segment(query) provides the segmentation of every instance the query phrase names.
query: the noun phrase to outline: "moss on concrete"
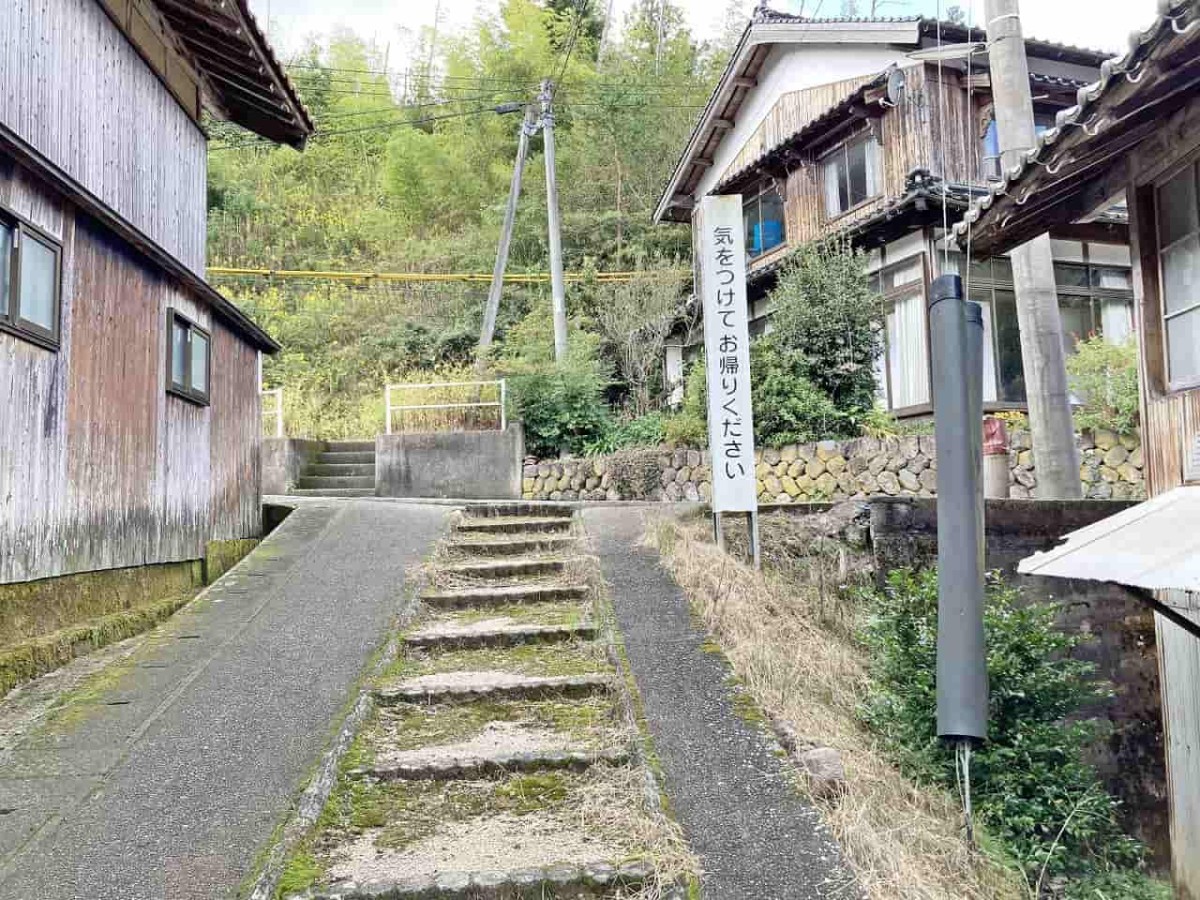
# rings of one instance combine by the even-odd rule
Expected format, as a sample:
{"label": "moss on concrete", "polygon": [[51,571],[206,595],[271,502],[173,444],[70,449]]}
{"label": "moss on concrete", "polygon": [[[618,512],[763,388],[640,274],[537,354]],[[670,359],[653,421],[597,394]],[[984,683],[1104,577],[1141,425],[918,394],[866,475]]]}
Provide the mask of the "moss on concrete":
{"label": "moss on concrete", "polygon": [[255,549],[259,542],[256,538],[206,542],[204,569],[205,585],[213,583]]}
{"label": "moss on concrete", "polygon": [[202,560],[79,573],[34,581],[0,585],[0,651],[25,645],[32,639],[46,637],[77,626],[92,625],[94,621],[115,614],[132,612],[158,604],[165,599],[191,595],[204,585]]}
{"label": "moss on concrete", "polygon": [[408,649],[383,673],[383,680],[467,671],[499,671],[533,677],[577,676],[612,672],[601,645],[592,642],[574,641],[569,643],[549,645],[527,644],[512,648],[499,648],[451,650]]}
{"label": "moss on concrete", "polygon": [[0,651],[0,698],[16,686],[68,663],[80,656],[148,630],[167,618],[189,601],[195,595],[190,592],[135,608],[111,614],[88,622],[24,641]]}

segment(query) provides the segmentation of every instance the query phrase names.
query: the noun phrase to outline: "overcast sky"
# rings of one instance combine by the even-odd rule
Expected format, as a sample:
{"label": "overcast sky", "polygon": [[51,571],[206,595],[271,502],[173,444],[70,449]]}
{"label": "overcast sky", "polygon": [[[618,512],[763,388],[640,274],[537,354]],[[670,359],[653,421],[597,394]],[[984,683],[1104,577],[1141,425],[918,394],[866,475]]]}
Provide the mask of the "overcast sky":
{"label": "overcast sky", "polygon": [[[500,0],[371,0],[250,0],[259,21],[268,22],[271,39],[285,56],[300,46],[308,35],[325,34],[339,26],[348,28],[388,49],[389,67],[401,69],[421,28],[433,25],[436,9],[440,30],[455,31],[467,26],[481,11],[494,11]],[[1156,0],[1025,0],[1022,11],[1026,35],[1077,45],[1124,52],[1128,32],[1149,26],[1156,12]],[[709,38],[719,31],[729,0],[677,0],[687,13],[695,34]],[[938,14],[948,8],[955,0],[883,0],[878,7],[878,15]],[[772,8],[794,12],[806,1],[810,15],[815,5],[819,15],[838,15],[843,0],[773,0]],[[611,3],[618,20],[635,0],[591,0],[599,4]],[[974,24],[983,25],[983,0],[956,0],[963,5],[972,1]],[[869,8],[871,0],[859,0],[859,9]],[[748,14],[756,0],[743,0]]]}

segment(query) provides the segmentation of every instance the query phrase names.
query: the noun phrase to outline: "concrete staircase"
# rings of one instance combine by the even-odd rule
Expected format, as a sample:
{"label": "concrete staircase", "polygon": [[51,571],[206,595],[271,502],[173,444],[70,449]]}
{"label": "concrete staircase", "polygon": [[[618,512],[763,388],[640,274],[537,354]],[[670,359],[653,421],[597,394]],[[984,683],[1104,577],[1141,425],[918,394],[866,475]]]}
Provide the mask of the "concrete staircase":
{"label": "concrete staircase", "polygon": [[375,496],[375,445],[373,441],[336,441],[326,443],[326,449],[318,456],[316,461],[305,466],[293,494],[301,496],[352,497]]}

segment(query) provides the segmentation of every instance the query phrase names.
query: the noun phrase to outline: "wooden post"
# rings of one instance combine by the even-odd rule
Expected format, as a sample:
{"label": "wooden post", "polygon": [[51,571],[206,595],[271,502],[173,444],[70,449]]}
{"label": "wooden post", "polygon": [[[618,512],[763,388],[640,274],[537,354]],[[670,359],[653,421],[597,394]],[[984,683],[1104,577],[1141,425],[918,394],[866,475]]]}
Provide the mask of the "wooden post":
{"label": "wooden post", "polygon": [[[1054,276],[1050,237],[1045,234],[1014,250],[1011,255],[1033,449],[1038,481],[1038,499],[1078,499],[1082,497],[1078,454],[1065,365],[1065,351]],[[985,0],[991,76],[1002,165],[1005,171],[1017,165],[1023,152],[1033,147],[1036,139],[1028,70],[1017,0]]]}
{"label": "wooden post", "polygon": [[541,85],[542,124],[544,144],[550,261],[553,313],[555,360],[560,363],[564,361],[567,349],[567,322],[556,174],[555,157],[554,118],[552,107],[553,83],[546,79]]}
{"label": "wooden post", "polygon": [[519,144],[510,185],[510,192],[508,200],[481,331],[477,353],[476,371],[483,369],[486,353],[493,340],[496,320],[501,299],[504,278],[522,180],[525,161],[527,156],[529,139],[535,127],[534,110],[531,105],[526,107],[525,116],[520,128]]}

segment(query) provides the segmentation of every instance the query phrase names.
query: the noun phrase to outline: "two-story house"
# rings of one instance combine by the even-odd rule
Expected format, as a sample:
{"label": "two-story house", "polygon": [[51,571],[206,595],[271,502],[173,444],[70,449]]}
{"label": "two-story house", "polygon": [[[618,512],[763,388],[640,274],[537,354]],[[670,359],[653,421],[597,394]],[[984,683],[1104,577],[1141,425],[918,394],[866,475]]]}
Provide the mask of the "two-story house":
{"label": "two-story house", "polygon": [[[985,305],[986,348],[985,399],[989,410],[1023,407],[1025,393],[1012,271],[1005,257],[967,267],[964,255],[946,244],[945,233],[1000,171],[983,31],[927,18],[810,19],[759,9],[751,20],[678,161],[656,211],[656,222],[688,222],[697,199],[711,193],[740,193],[744,201],[751,331],[760,335],[769,329],[769,294],[787,251],[810,240],[838,235],[867,252],[870,278],[886,299],[886,349],[877,374],[882,398],[897,416],[926,414],[931,408],[926,293],[931,280],[946,272],[959,272],[968,280],[971,298]],[[1132,292],[1126,221],[1119,207],[1053,232],[1056,280],[1067,341],[1099,333],[1118,342],[1132,329]],[[1104,53],[1029,39],[1027,48],[1038,126],[1048,127],[1057,111],[1072,105],[1077,88],[1097,78]],[[664,368],[669,382],[682,378],[684,360],[699,349],[699,331],[673,336]]]}
{"label": "two-story house", "polygon": [[156,566],[192,566],[214,542],[251,540],[261,534],[259,381],[261,356],[279,346],[205,280],[208,143],[202,117],[206,113],[243,125],[264,137],[300,147],[313,125],[243,0],[5,0],[0,5],[0,601],[64,605],[81,591],[107,596],[96,575]]}

